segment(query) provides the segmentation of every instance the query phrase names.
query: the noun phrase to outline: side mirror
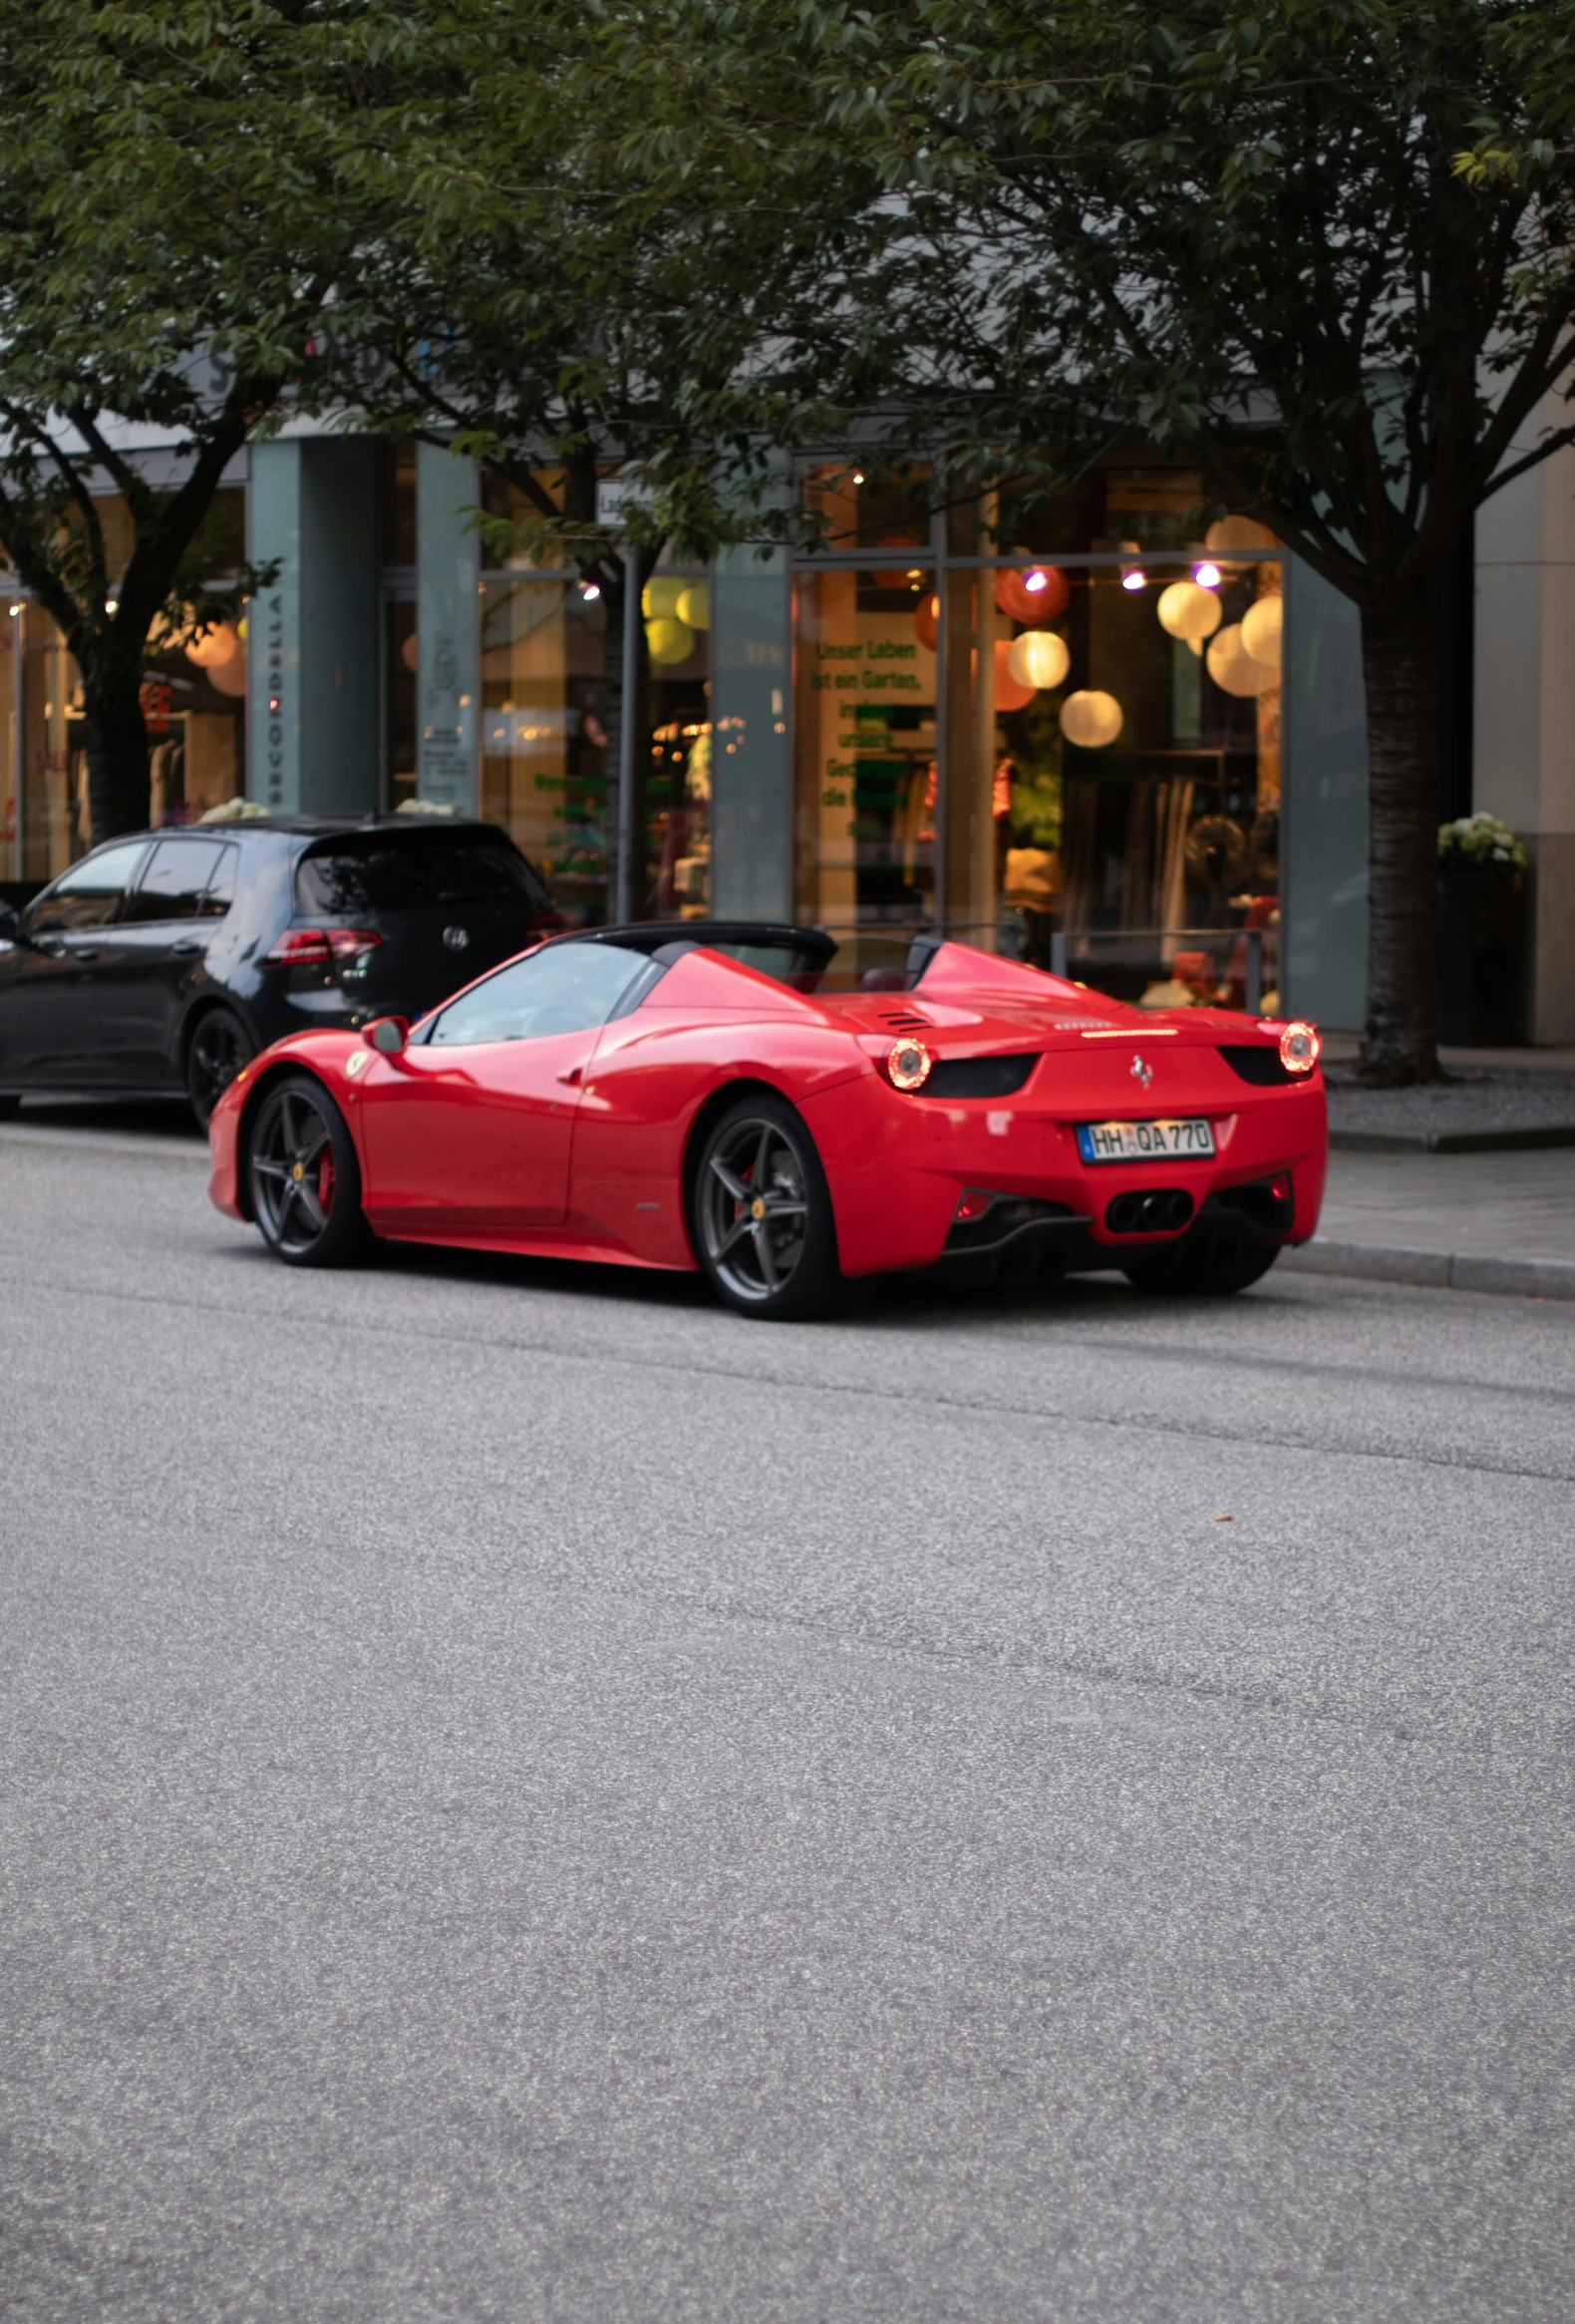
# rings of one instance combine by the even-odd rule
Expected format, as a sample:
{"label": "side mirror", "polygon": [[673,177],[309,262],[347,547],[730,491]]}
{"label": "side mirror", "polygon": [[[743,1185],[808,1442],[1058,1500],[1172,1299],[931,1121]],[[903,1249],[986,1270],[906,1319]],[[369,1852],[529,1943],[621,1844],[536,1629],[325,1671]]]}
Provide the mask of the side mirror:
{"label": "side mirror", "polygon": [[402,1054],[408,1045],[409,1024],[403,1017],[393,1016],[377,1020],[363,1029],[362,1040],[370,1048],[384,1055],[395,1056]]}

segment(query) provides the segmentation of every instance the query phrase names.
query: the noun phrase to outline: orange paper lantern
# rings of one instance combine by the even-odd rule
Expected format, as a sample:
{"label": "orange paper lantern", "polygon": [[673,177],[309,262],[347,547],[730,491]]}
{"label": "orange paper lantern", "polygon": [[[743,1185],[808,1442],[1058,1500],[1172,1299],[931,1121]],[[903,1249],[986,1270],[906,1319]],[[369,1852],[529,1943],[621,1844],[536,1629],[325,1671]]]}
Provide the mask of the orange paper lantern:
{"label": "orange paper lantern", "polygon": [[1047,565],[1028,569],[1004,568],[998,570],[995,577],[995,596],[997,607],[1015,621],[1043,627],[1064,612],[1070,603],[1071,589],[1066,574],[1057,566]]}
{"label": "orange paper lantern", "polygon": [[937,594],[932,593],[921,600],[914,610],[914,629],[919,644],[928,651],[936,651],[938,639],[939,601]]}
{"label": "orange paper lantern", "polygon": [[1013,640],[1001,639],[996,641],[994,650],[995,668],[995,705],[998,713],[1007,714],[1023,708],[1034,699],[1037,688],[1020,681],[1012,672],[1010,662]]}

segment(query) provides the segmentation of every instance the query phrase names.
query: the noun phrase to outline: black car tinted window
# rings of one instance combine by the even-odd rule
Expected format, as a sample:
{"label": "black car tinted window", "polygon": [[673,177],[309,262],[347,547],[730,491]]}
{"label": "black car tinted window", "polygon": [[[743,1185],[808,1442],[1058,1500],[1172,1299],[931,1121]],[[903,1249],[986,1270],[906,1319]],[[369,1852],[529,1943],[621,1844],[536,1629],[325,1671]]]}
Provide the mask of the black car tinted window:
{"label": "black car tinted window", "polygon": [[430,1037],[434,1044],[472,1045],[591,1029],[605,1023],[630,982],[646,974],[649,965],[644,955],[593,942],[550,945],[498,971],[443,1011]]}
{"label": "black car tinted window", "polygon": [[155,844],[123,917],[134,923],[191,919],[204,913],[204,899],[225,852],[234,853],[216,841],[182,837],[160,839]]}
{"label": "black car tinted window", "polygon": [[71,868],[28,909],[24,924],[28,935],[104,926],[115,918],[146,845],[142,840],[106,848]]}
{"label": "black car tinted window", "polygon": [[547,908],[546,894],[531,867],[500,834],[494,838],[471,832],[446,833],[424,830],[407,833],[371,833],[317,847],[303,857],[296,872],[297,903],[302,913],[351,916],[489,899],[517,902],[537,911]]}
{"label": "black car tinted window", "polygon": [[223,845],[218,852],[218,858],[200,904],[198,917],[221,917],[227,912],[234,899],[240,849],[232,842]]}

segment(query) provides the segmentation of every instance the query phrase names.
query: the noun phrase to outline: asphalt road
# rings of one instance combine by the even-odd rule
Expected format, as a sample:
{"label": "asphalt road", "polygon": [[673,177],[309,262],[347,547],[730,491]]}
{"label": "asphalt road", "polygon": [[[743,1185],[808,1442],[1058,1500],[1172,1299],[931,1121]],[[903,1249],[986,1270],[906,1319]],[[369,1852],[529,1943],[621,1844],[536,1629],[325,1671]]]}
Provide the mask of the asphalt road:
{"label": "asphalt road", "polygon": [[1575,2314],[1575,1955],[1570,1797],[1575,1339],[1567,1306],[1275,1276],[1233,1304],[1171,1308],[1104,1281],[1016,1305],[910,1291],[837,1326],[761,1328],[712,1311],[687,1284],[419,1255],[340,1277],[285,1272],[208,1207],[189,1147],[89,1129],[0,1133],[0,2313],[36,2324],[863,2324],[1513,2323]]}

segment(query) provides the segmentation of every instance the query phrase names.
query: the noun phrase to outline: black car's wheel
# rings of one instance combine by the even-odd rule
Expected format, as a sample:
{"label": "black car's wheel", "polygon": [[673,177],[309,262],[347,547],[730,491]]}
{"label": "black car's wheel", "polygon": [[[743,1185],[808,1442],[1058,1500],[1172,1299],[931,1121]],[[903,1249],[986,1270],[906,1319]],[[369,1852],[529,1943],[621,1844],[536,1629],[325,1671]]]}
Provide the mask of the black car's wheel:
{"label": "black car's wheel", "polygon": [[836,1303],[842,1288],[829,1193],[816,1149],[801,1119],[786,1102],[764,1093],[741,1100],[712,1128],[701,1152],[694,1189],[693,1220],[696,1253],[719,1296],[740,1313],[767,1319],[802,1319],[821,1314]]}
{"label": "black car's wheel", "polygon": [[0,1120],[9,1119],[17,1113],[21,1105],[21,1094],[12,1093],[10,1094],[0,1094]]}
{"label": "black car's wheel", "polygon": [[231,1011],[222,1008],[211,1010],[200,1019],[192,1035],[186,1055],[186,1087],[198,1126],[205,1129],[215,1105],[237,1073],[256,1052],[244,1025]]}
{"label": "black car's wheel", "polygon": [[247,1166],[252,1213],[268,1246],[278,1258],[293,1265],[331,1265],[355,1258],[364,1247],[367,1231],[360,1203],[360,1173],[354,1147],[340,1112],[319,1082],[300,1074],[272,1087],[264,1098],[250,1144]]}
{"label": "black car's wheel", "polygon": [[1140,1290],[1186,1296],[1224,1296],[1244,1290],[1261,1278],[1273,1264],[1282,1246],[1244,1237],[1237,1228],[1204,1216],[1177,1241],[1119,1262],[1128,1280]]}

